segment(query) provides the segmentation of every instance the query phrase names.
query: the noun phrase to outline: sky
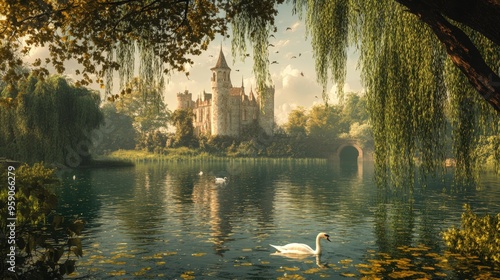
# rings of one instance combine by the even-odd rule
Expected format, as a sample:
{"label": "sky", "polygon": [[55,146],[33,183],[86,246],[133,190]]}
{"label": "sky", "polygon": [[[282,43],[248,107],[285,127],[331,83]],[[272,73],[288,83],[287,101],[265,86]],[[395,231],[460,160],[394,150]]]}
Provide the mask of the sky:
{"label": "sky", "polygon": [[[321,98],[322,88],[316,79],[315,64],[310,40],[306,36],[306,30],[303,20],[292,14],[292,7],[288,5],[281,5],[275,23],[278,31],[270,39],[270,44],[275,45],[269,47],[269,61],[279,62],[270,66],[272,80],[275,86],[275,118],[278,124],[282,124],[286,122],[290,111],[300,106],[307,109],[316,104],[323,103]],[[187,90],[192,93],[194,99],[205,90],[207,94],[211,92],[210,78],[211,74],[210,68],[215,66],[221,47],[231,71],[231,80],[234,87],[241,87],[242,79],[246,94],[250,93],[250,88],[256,89],[256,83],[252,69],[253,61],[251,56],[242,61],[238,58],[234,59],[231,50],[231,39],[218,36],[201,55],[193,57],[194,64],[186,66],[189,73],[189,79],[182,73],[174,73],[167,77],[167,82],[164,93],[164,100],[168,108],[172,111],[177,107],[177,93]],[[357,65],[358,54],[353,50],[349,50],[348,54],[346,83],[344,85],[344,92],[363,92]],[[47,50],[38,48],[30,51],[30,57],[25,59],[32,62],[35,58],[47,56]],[[77,80],[74,76],[74,69],[79,68],[76,62],[65,62],[67,77]],[[335,91],[336,85],[331,84],[327,88],[330,102],[335,102]],[[114,94],[119,91],[118,85],[113,90]],[[100,90],[98,85],[92,85],[93,89]],[[251,54],[251,46],[247,47]]]}

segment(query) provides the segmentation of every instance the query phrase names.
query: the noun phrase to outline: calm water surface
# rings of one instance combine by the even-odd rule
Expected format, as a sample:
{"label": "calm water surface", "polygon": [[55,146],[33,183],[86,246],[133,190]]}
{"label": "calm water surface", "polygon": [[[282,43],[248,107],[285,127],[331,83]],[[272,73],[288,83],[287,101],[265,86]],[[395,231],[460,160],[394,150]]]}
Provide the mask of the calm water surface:
{"label": "calm water surface", "polygon": [[[141,164],[131,168],[74,171],[61,174],[64,184],[56,190],[60,198],[60,211],[68,215],[81,215],[87,222],[83,240],[85,256],[78,261],[77,277],[95,279],[332,279],[372,277],[378,278],[408,277],[434,279],[447,279],[483,277],[500,277],[500,272],[487,267],[471,268],[471,261],[447,254],[440,233],[453,225],[458,226],[464,203],[469,203],[477,213],[500,213],[500,178],[484,174],[481,189],[454,189],[449,181],[434,183],[424,188],[417,186],[413,196],[379,191],[373,183],[373,169],[370,164],[341,166],[323,163],[285,162],[227,162],[212,163],[173,163]],[[274,250],[269,244],[281,245],[293,242],[306,243],[314,247],[315,237],[320,230],[330,234],[332,242],[322,242],[323,252],[321,257],[291,258],[273,254]],[[228,176],[228,184],[215,185],[214,176]]]}

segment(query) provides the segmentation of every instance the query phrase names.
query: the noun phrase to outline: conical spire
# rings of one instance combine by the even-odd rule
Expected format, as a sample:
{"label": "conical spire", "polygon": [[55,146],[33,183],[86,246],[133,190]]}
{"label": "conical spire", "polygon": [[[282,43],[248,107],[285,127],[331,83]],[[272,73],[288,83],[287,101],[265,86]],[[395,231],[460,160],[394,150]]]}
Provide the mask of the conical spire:
{"label": "conical spire", "polygon": [[216,64],[211,70],[218,68],[225,68],[230,69],[227,64],[225,57],[222,51],[222,44],[221,44],[219,56]]}

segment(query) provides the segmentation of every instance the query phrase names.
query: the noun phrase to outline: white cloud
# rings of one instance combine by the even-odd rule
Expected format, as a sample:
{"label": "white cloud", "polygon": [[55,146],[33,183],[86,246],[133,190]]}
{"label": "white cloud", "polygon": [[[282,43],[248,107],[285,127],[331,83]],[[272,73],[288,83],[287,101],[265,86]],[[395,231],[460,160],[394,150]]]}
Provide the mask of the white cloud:
{"label": "white cloud", "polygon": [[301,26],[301,22],[299,21],[295,21],[290,27],[292,32],[294,32]]}
{"label": "white cloud", "polygon": [[284,40],[282,39],[276,42],[273,42],[273,46],[274,45],[276,49],[279,49],[286,46],[290,43],[290,40],[288,39]]}

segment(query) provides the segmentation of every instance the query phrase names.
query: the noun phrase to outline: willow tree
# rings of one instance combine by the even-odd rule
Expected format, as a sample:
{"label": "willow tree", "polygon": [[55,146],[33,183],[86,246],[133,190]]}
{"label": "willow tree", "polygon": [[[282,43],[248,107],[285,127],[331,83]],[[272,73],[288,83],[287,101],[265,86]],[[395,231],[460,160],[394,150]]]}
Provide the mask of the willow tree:
{"label": "willow tree", "polygon": [[[355,45],[360,53],[360,63],[374,134],[377,171],[382,184],[403,185],[412,185],[417,159],[423,175],[443,170],[445,155],[444,139],[447,117],[451,119],[453,138],[453,146],[459,178],[471,179],[477,160],[475,151],[480,135],[488,132],[498,138],[498,120],[500,109],[500,90],[498,76],[492,69],[500,69],[500,53],[498,31],[484,30],[464,20],[468,15],[461,18],[456,15],[454,9],[472,1],[419,1],[365,0],[307,1],[295,0],[295,8],[305,20],[315,54],[318,79],[324,86],[332,79],[337,82],[340,92],[344,82],[347,47]],[[476,1],[478,4],[462,12],[474,14],[477,9],[484,10],[488,2],[492,11],[497,11],[497,18],[489,21],[496,22],[500,13],[500,3],[493,1]],[[500,152],[497,147],[496,156],[500,160]],[[450,19],[462,20],[456,22]]]}
{"label": "willow tree", "polygon": [[80,87],[76,87],[68,83],[64,78],[57,76],[52,76],[43,82],[32,75],[25,80],[21,80],[18,84],[5,87],[2,92],[2,97],[12,101],[10,105],[0,107],[0,118],[2,122],[0,129],[0,153],[10,158],[27,162],[45,161],[47,163],[57,163],[73,166],[79,164],[84,159],[89,157],[89,149],[91,145],[90,132],[102,123],[102,115],[99,108],[100,99],[97,93]]}

